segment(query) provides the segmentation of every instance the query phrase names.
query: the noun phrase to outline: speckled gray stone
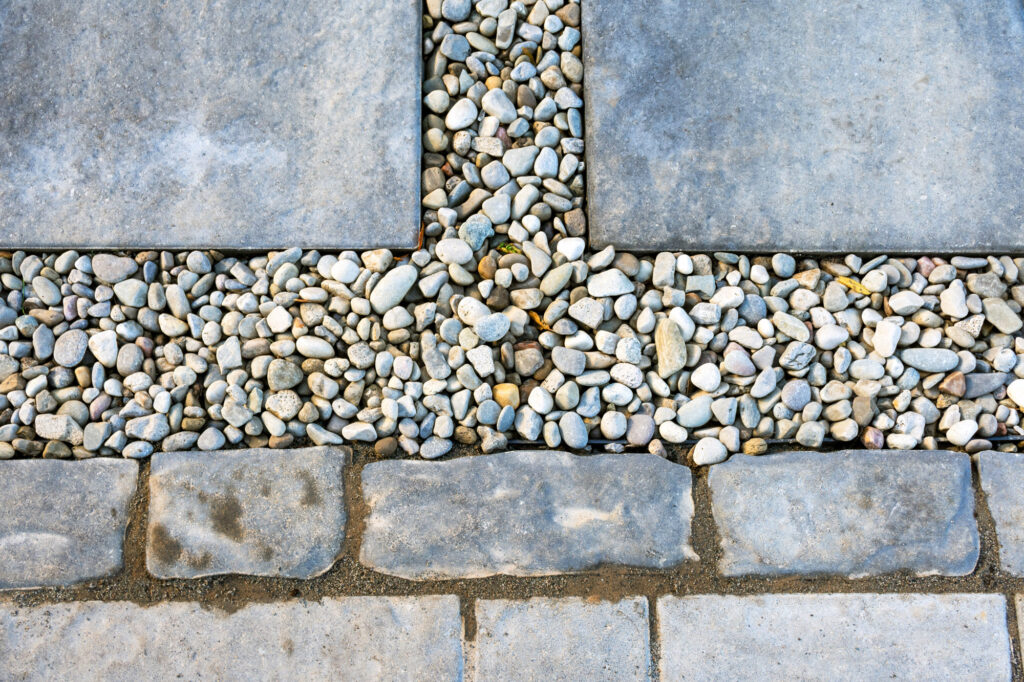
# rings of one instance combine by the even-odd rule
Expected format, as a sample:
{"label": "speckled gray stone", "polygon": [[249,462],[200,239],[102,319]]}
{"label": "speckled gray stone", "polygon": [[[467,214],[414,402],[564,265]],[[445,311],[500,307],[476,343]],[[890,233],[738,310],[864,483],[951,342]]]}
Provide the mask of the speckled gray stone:
{"label": "speckled gray stone", "polygon": [[0,604],[0,679],[171,680],[367,680],[460,680],[462,676],[462,625],[456,596],[426,596],[422,597],[352,597],[253,604],[229,614],[195,602],[172,602],[143,607],[127,602],[75,602],[29,607]]}
{"label": "speckled gray stone", "polygon": [[528,680],[650,681],[650,666],[648,605],[645,597],[630,597],[617,602],[590,601],[579,598],[537,598],[526,600],[479,600],[476,604],[477,637],[473,654],[476,679],[496,682]]}
{"label": "speckled gray stone", "polygon": [[378,571],[411,579],[475,578],[498,574],[529,576],[576,572],[607,564],[667,568],[697,557],[690,545],[690,525],[693,514],[690,469],[649,454],[598,455],[583,457],[552,451],[526,451],[460,458],[445,462],[387,461],[370,463],[362,470],[362,493],[369,511],[359,556],[362,563]]}
{"label": "speckled gray stone", "polygon": [[586,81],[588,206],[591,245],[643,249],[742,250],[818,252],[979,252],[1019,249],[1024,218],[1024,121],[1019,114],[1024,95],[1024,12],[1017,1],[905,0],[757,3],[744,0],[661,2],[582,2]]}
{"label": "speckled gray stone", "polygon": [[4,2],[0,27],[0,111],[0,160],[0,244],[24,247],[172,247],[265,249],[282,246],[354,248],[414,247],[418,237],[421,66],[419,1],[365,2],[209,3],[202,0],[143,4],[126,0],[86,0],[41,8],[29,0]]}
{"label": "speckled gray stone", "polygon": [[1024,576],[1024,455],[1017,453],[1008,453],[989,451],[978,454],[978,465],[982,488],[986,496],[988,507],[994,520],[997,534],[1000,567],[1006,572],[1016,576]]}
{"label": "speckled gray stone", "polygon": [[0,461],[0,590],[71,584],[89,579],[113,575],[122,569],[124,536],[128,520],[128,507],[137,487],[138,465],[135,461],[103,458],[83,461],[21,460]]}
{"label": "speckled gray stone", "polygon": [[973,594],[831,594],[779,595],[740,596],[705,595],[685,597],[664,596],[658,600],[658,626],[661,655],[661,680],[845,680],[1009,680],[1011,675],[1010,647],[1006,627],[1006,602],[1001,595]]}
{"label": "speckled gray stone", "polygon": [[849,450],[836,452],[788,452],[759,457],[735,454],[729,461],[712,467],[709,475],[714,519],[721,537],[722,555],[719,567],[724,575],[839,574],[850,576],[877,575],[906,569],[917,575],[965,575],[972,572],[979,556],[979,538],[973,510],[970,464],[967,454],[942,451]]}
{"label": "speckled gray stone", "polygon": [[151,467],[146,559],[148,571],[159,578],[190,578],[227,573],[303,578],[310,578],[329,570],[342,547],[346,517],[343,494],[343,469],[351,453],[347,447],[320,447],[291,450],[254,449],[213,452],[172,452],[155,454]]}

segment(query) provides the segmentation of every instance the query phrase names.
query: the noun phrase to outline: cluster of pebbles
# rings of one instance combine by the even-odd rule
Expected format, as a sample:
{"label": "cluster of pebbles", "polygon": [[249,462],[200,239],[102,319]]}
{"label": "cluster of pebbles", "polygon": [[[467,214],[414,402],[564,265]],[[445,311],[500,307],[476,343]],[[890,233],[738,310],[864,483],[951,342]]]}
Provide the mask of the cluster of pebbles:
{"label": "cluster of pebbles", "polygon": [[824,258],[667,253],[645,256],[585,249],[580,6],[573,0],[427,0],[424,21],[423,220],[421,248],[404,256],[385,251],[327,253],[294,249],[243,258],[212,252],[0,254],[0,457],[146,457],[155,451],[371,442],[381,455],[443,456],[458,442],[492,452],[506,448],[510,439],[576,449],[640,447],[664,456],[667,445],[690,443],[689,460],[699,465],[722,461],[734,452],[764,453],[769,439],[787,439],[813,449],[829,438],[873,448],[960,447],[972,452],[990,448],[996,436],[1024,439],[1023,258]]}

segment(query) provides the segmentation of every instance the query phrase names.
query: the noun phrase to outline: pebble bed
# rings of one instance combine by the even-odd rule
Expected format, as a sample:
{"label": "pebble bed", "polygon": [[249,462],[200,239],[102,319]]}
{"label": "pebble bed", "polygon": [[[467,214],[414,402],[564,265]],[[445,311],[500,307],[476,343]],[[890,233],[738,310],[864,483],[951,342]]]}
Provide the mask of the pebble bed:
{"label": "pebble bed", "polygon": [[664,456],[668,444],[693,443],[689,459],[698,466],[723,461],[733,452],[764,453],[769,439],[790,439],[812,449],[828,438],[872,448],[960,447],[972,452],[990,449],[993,436],[1024,437],[1020,421],[1024,398],[1024,258],[999,257],[799,259],[786,255],[588,252],[585,236],[580,6],[572,1],[427,0],[424,21],[423,248],[402,256],[387,250],[329,253],[291,249],[249,257],[214,252],[0,254],[0,457],[146,457],[155,451],[372,442],[378,453],[442,457],[458,442],[497,452],[514,439],[573,449],[642,447]]}

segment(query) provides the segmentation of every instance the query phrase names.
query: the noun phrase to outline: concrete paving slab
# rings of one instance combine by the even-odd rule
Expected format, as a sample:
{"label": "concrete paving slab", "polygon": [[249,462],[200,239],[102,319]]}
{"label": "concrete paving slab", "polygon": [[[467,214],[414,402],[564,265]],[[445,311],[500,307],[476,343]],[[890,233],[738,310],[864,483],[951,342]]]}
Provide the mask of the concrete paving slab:
{"label": "concrete paving slab", "polygon": [[0,590],[65,585],[115,574],[122,569],[124,537],[128,521],[128,508],[137,487],[138,463],[130,460],[99,458],[83,461],[33,460],[0,461]]}
{"label": "concrete paving slab", "polygon": [[1000,566],[1002,570],[1016,576],[1024,576],[1024,484],[1024,454],[989,451],[978,454],[978,465],[981,483],[996,528]]}
{"label": "concrete paving slab", "polygon": [[823,594],[819,595],[794,595],[661,597],[658,601],[658,623],[661,650],[660,669],[662,680],[711,680],[734,679],[783,680],[870,680],[893,679],[920,680],[1009,680],[1012,673],[1004,596],[998,595],[966,594]]}
{"label": "concrete paving slab", "polygon": [[229,614],[192,602],[162,603],[144,608],[128,602],[76,602],[29,607],[1,604],[0,614],[0,679],[172,680],[369,680],[462,680],[462,627],[457,596],[427,596],[423,597],[368,597],[326,598],[319,602],[295,601],[250,605]]}
{"label": "concrete paving slab", "polygon": [[211,3],[200,0],[167,3],[97,0],[41,5],[30,0],[4,2],[0,27],[0,111],[0,242],[7,247],[233,248],[264,249],[285,246],[351,248],[414,247],[418,238],[421,7],[419,1],[365,2]]}
{"label": "concrete paving slab", "polygon": [[592,245],[624,248],[820,252],[1003,252],[1024,250],[1024,119],[1019,102],[1024,101],[1024,10],[1016,0],[990,2],[906,0],[796,2],[596,0],[582,3],[586,77],[588,203]]}

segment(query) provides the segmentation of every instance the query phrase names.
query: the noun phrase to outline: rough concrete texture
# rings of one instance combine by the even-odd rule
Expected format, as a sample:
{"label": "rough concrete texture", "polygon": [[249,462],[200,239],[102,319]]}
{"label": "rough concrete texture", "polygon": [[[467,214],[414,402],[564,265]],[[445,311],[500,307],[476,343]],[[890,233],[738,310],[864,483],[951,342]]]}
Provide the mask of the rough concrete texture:
{"label": "rough concrete texture", "polygon": [[251,605],[231,614],[207,609],[197,602],[178,602],[142,607],[126,602],[77,602],[25,608],[2,604],[0,613],[0,679],[98,679],[111,680],[202,679],[243,681],[285,679],[318,680],[459,680],[462,676],[462,628],[456,596],[428,596],[424,597],[349,597],[318,602],[296,601]]}
{"label": "rough concrete texture", "polygon": [[605,564],[666,568],[697,557],[690,545],[690,525],[694,510],[689,469],[650,454],[620,454],[583,457],[553,451],[522,451],[456,459],[449,462],[385,461],[368,464],[362,471],[362,493],[368,509],[360,556],[361,563],[384,573],[412,579],[473,578],[498,574],[532,576],[581,571]]}
{"label": "rough concrete texture", "polygon": [[175,452],[154,454],[151,471],[146,560],[148,571],[159,578],[190,578],[227,573],[303,578],[314,577],[330,569],[342,547],[346,519],[343,491],[343,470],[349,455],[348,448],[321,447],[290,450],[253,449],[217,452]]}
{"label": "rough concrete texture", "polygon": [[917,0],[749,2],[612,1],[582,2],[586,74],[588,203],[592,245],[651,249],[934,252],[1019,251],[1024,213],[1024,121],[1019,104],[1024,98],[1024,11],[1019,0]]}
{"label": "rough concrete texture", "polygon": [[95,459],[83,461],[35,460],[0,461],[0,589],[11,589],[63,585],[115,574],[122,568],[124,539],[128,518],[128,506],[136,490],[138,478],[138,463],[121,459]]}
{"label": "rough concrete texture", "polygon": [[358,248],[415,247],[419,217],[420,3],[416,0],[370,3],[359,2],[211,3],[200,0],[167,3],[97,0],[41,5],[30,0],[14,0],[2,6],[0,78],[0,216],[0,243],[25,247],[209,247],[252,249],[282,246]]}
{"label": "rough concrete texture", "polygon": [[979,536],[973,513],[970,461],[966,454],[942,451],[851,450],[835,452],[787,452],[761,457],[734,455],[728,462],[712,467],[709,475],[714,519],[721,537],[722,556],[719,567],[724,575],[839,574],[854,577],[908,570],[918,575],[968,575],[975,567],[979,554]]}
{"label": "rough concrete texture", "polygon": [[614,602],[592,600],[537,598],[524,601],[500,600],[481,600],[476,603],[477,635],[473,658],[476,679],[497,682],[506,681],[533,680],[646,681],[650,679],[650,663],[648,605],[645,597],[633,597]]}
{"label": "rough concrete texture", "polygon": [[1009,680],[1011,675],[1010,647],[1006,629],[1006,605],[1003,595],[828,594],[824,595],[797,595],[661,597],[658,601],[658,627],[661,651],[661,680],[709,680],[732,679],[787,680],[870,680],[893,679],[918,680]]}
{"label": "rough concrete texture", "polygon": [[1002,570],[1016,576],[1024,576],[1024,484],[1024,455],[1017,453],[1007,453],[991,451],[978,454],[978,465],[981,483],[996,528],[1000,566]]}

